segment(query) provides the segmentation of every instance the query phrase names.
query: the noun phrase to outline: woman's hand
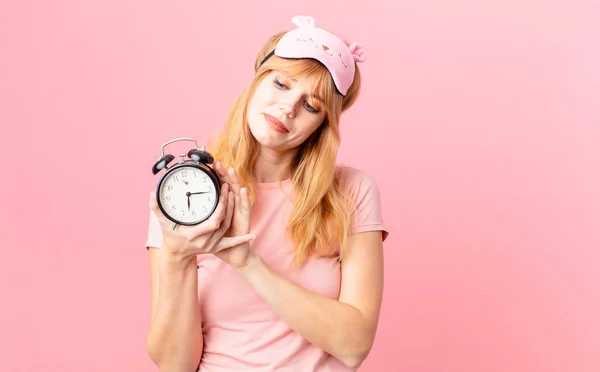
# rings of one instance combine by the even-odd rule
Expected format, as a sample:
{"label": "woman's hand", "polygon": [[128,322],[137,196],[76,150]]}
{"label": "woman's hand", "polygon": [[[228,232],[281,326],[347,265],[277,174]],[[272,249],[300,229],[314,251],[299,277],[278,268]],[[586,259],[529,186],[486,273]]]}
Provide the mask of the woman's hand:
{"label": "woman's hand", "polygon": [[[235,206],[230,229],[225,236],[230,236],[241,235],[250,233],[250,205],[246,188],[242,187],[233,168],[226,170],[220,162],[216,162],[214,167],[223,183],[227,183],[231,185],[231,189],[234,194],[234,202]],[[245,193],[245,202],[242,198],[243,193]]]}
{"label": "woman's hand", "polygon": [[[246,234],[250,234],[250,229],[251,207],[248,193],[246,188],[242,187],[233,168],[226,170],[221,163],[216,162],[214,167],[223,182],[230,184],[234,197],[234,203],[235,205],[231,225],[228,232],[226,232],[226,236],[233,236]],[[216,253],[219,258],[227,262],[237,270],[242,270],[249,264],[250,260],[253,256],[249,243],[245,243],[232,248],[222,250]]]}
{"label": "woman's hand", "polygon": [[[157,203],[155,192],[151,192],[150,207],[155,214],[161,226],[163,237],[163,245],[160,251],[168,254],[177,259],[188,262],[193,259],[199,254],[216,254],[224,250],[233,249],[242,245],[246,246],[239,251],[249,250],[248,242],[255,237],[248,233],[224,236],[230,229],[232,218],[234,214],[235,202],[234,194],[227,183],[223,183],[219,202],[217,207],[210,218],[197,225],[190,226],[178,225],[174,231],[172,228],[173,224],[160,210]],[[231,258],[235,259],[238,255],[230,253],[221,254],[220,257]]]}
{"label": "woman's hand", "polygon": [[[216,252],[215,255],[232,266],[235,270],[243,270],[249,263],[253,255],[253,253],[248,242]],[[248,194],[246,188],[240,188],[240,196],[235,199],[239,199],[239,203],[235,203],[234,214],[233,220],[238,219],[238,223],[247,224],[249,229],[250,214],[251,208]]]}

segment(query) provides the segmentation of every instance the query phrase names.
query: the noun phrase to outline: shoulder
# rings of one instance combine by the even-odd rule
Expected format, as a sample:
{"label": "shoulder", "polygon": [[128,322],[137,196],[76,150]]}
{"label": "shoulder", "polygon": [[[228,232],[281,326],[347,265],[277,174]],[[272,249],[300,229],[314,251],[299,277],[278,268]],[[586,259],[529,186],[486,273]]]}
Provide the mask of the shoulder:
{"label": "shoulder", "polygon": [[366,171],[349,166],[340,164],[336,166],[336,174],[341,186],[352,194],[358,194],[362,192],[372,192],[379,193],[379,187],[375,178]]}
{"label": "shoulder", "polygon": [[387,238],[388,232],[384,223],[379,186],[375,178],[370,174],[363,170],[348,166],[340,165],[336,167],[336,172],[341,188],[346,191],[354,203],[354,212],[352,216],[352,224],[351,233],[379,230],[383,232],[383,241]]}

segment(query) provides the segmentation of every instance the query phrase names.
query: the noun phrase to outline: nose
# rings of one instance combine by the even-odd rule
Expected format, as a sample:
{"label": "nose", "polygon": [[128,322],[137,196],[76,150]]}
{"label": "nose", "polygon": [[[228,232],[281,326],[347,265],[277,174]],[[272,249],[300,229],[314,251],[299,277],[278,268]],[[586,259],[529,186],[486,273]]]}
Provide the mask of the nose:
{"label": "nose", "polygon": [[290,118],[294,118],[296,115],[298,109],[300,108],[304,98],[304,93],[296,89],[291,89],[284,95],[280,96],[280,109],[284,114]]}
{"label": "nose", "polygon": [[295,104],[292,102],[282,102],[280,105],[280,109],[287,117],[291,118],[295,117]]}

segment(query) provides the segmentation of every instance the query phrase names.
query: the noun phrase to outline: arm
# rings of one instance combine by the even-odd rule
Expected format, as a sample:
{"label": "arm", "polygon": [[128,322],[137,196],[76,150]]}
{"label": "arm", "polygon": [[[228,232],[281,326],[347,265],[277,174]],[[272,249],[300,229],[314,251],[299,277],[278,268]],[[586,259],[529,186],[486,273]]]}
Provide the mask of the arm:
{"label": "arm", "polygon": [[162,372],[188,372],[196,371],[201,359],[203,347],[202,322],[198,299],[198,287],[197,254],[219,254],[223,249],[231,253],[222,255],[234,256],[243,255],[244,249],[239,249],[255,237],[251,234],[223,237],[230,227],[234,206],[234,197],[227,184],[223,184],[219,202],[217,207],[209,219],[200,224],[192,226],[181,226],[175,231],[170,220],[165,217],[158,207],[155,191],[151,193],[150,206],[153,212],[150,217],[148,248],[149,247],[152,293],[152,307],[150,327],[147,336],[147,346],[148,354]]}
{"label": "arm", "polygon": [[371,349],[377,328],[383,289],[383,257],[382,236],[380,230],[356,234],[350,237],[348,256],[342,263],[342,277],[339,301],[316,294],[297,285],[273,270],[258,255],[252,254],[248,265],[240,271],[241,275],[249,281],[257,292],[289,326],[313,344],[323,349],[350,367],[356,368],[364,361]]}
{"label": "arm", "polygon": [[198,301],[197,263],[194,257],[183,261],[175,258],[164,250],[150,247],[149,252],[152,292],[152,307],[150,327],[147,336],[147,349],[150,357],[159,368],[160,372],[189,372],[196,371],[200,361],[203,347],[203,342],[200,313]]}

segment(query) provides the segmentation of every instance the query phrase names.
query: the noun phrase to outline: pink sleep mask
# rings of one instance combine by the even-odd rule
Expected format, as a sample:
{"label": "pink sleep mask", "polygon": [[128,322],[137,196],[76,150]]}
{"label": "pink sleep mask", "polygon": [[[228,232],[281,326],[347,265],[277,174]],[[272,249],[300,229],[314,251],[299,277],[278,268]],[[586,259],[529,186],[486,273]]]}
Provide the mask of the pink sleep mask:
{"label": "pink sleep mask", "polygon": [[290,31],[285,34],[278,43],[276,47],[261,63],[261,65],[271,56],[274,54],[282,58],[311,58],[320,62],[327,68],[331,75],[335,85],[340,94],[345,96],[354,79],[355,69],[355,62],[365,62],[364,49],[356,43],[347,46],[345,42],[335,35],[323,29],[315,27],[315,23],[313,18],[309,16],[297,16],[292,18],[292,22],[299,28]]}

